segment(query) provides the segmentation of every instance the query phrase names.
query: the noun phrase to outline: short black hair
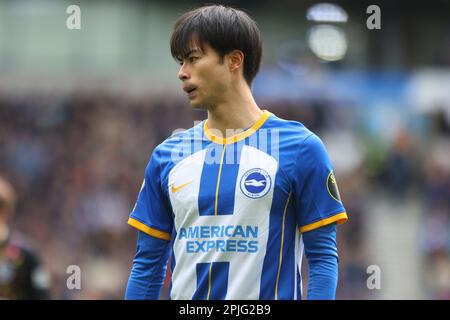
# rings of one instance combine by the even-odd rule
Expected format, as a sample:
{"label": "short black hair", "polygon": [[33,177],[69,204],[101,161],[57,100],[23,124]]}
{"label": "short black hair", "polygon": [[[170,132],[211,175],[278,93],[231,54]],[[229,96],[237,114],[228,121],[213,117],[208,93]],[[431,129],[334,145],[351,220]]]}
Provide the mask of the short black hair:
{"label": "short black hair", "polygon": [[241,10],[220,5],[211,5],[201,7],[185,13],[176,20],[170,42],[171,52],[174,59],[181,60],[187,57],[195,42],[203,49],[203,45],[207,44],[217,51],[222,60],[224,55],[234,50],[239,50],[243,52],[244,56],[244,68],[243,72],[246,82],[250,86],[260,67],[262,55],[262,39],[260,31],[255,21],[246,13]]}

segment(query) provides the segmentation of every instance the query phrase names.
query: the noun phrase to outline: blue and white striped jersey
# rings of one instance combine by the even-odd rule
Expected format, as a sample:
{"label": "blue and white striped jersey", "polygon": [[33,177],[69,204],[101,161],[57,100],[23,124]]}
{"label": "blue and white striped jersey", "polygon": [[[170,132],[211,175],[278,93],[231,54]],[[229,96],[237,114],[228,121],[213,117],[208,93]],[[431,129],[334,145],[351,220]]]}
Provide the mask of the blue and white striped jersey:
{"label": "blue and white striped jersey", "polygon": [[171,241],[172,253],[171,259],[172,277],[170,297],[174,299],[298,299],[301,294],[300,264],[303,253],[302,233],[333,223],[344,223],[348,218],[340,198],[332,166],[322,141],[301,123],[281,119],[265,110],[263,116],[250,128],[227,138],[222,138],[209,129],[206,120],[190,129],[169,138],[155,148],[145,172],[145,178],[135,206],[128,221],[130,225],[154,237]]}

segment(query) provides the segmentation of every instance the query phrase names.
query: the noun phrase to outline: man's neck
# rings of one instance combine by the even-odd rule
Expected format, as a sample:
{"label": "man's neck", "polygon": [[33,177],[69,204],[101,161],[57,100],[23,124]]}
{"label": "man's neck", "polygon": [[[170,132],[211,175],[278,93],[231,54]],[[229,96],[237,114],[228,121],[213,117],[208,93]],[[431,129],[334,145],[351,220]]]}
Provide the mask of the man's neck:
{"label": "man's neck", "polygon": [[256,103],[251,93],[250,88],[241,86],[240,88],[236,88],[233,93],[229,95],[229,100],[225,100],[224,102],[219,104],[208,110],[208,120],[207,124],[209,129],[217,130],[221,132],[223,137],[231,136],[229,131],[227,135],[227,130],[234,130],[245,129],[250,127],[259,120],[263,113]]}

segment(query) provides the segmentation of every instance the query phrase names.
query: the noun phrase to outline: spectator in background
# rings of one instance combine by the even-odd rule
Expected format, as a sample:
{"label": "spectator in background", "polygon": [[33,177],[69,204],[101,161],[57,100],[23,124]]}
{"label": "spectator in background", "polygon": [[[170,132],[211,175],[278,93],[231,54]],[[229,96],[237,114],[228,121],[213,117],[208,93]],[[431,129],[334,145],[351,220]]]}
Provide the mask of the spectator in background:
{"label": "spectator in background", "polygon": [[15,208],[16,196],[13,187],[4,179],[0,177],[0,299],[44,299],[48,298],[48,289],[49,283],[47,273],[41,268],[38,256],[24,241],[19,235],[11,232],[8,223],[9,219]]}
{"label": "spectator in background", "polygon": [[387,156],[387,160],[384,173],[382,175],[381,180],[390,191],[398,197],[403,198],[410,190],[416,181],[415,171],[416,167],[414,161],[414,152],[417,152],[414,149],[413,137],[405,130],[400,130],[395,136]]}

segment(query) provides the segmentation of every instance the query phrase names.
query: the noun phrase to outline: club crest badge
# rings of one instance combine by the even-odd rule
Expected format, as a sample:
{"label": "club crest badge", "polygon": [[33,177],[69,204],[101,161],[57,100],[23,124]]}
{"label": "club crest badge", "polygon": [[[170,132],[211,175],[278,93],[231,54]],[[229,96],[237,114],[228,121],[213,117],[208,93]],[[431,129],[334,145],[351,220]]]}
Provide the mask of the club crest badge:
{"label": "club crest badge", "polygon": [[261,198],[267,194],[271,187],[271,179],[269,175],[265,170],[258,168],[254,168],[244,173],[241,179],[240,184],[241,191],[248,197],[254,199]]}

